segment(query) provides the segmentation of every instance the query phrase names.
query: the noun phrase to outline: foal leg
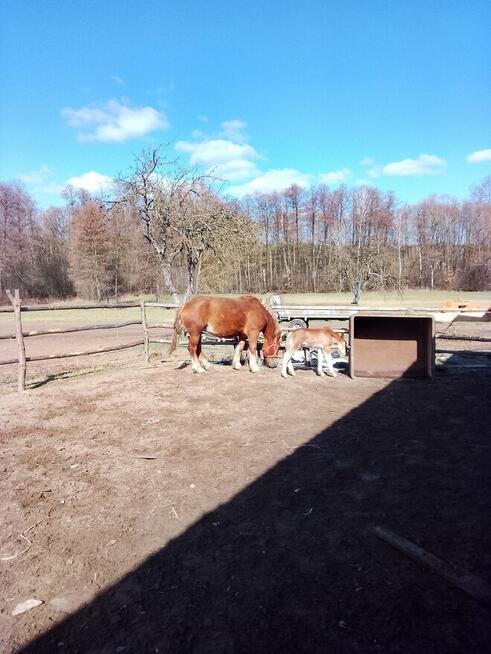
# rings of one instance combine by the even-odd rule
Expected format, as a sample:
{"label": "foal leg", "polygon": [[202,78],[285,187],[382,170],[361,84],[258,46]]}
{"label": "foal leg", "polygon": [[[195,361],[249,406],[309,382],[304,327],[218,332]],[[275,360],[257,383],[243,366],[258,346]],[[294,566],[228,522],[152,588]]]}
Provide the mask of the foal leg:
{"label": "foal leg", "polygon": [[295,376],[296,373],[295,373],[292,362],[292,357],[294,352],[291,352],[288,359],[287,370],[289,375],[294,376]]}
{"label": "foal leg", "polygon": [[317,350],[317,375],[320,376],[324,376],[323,367],[324,357],[324,353],[323,349],[319,347]]}
{"label": "foal leg", "polygon": [[295,351],[288,348],[285,351],[282,362],[282,369],[281,376],[286,379],[288,375],[295,376],[295,372],[291,360],[292,356]]}
{"label": "foal leg", "polygon": [[285,349],[285,350],[282,362],[282,367],[281,376],[286,379],[288,376],[287,372],[289,371],[290,360],[291,358],[291,353],[289,349]]}
{"label": "foal leg", "polygon": [[259,367],[257,361],[257,341],[258,333],[252,333],[254,334],[249,334],[248,338],[249,344],[249,366],[250,372],[254,373],[258,371]]}
{"label": "foal leg", "polygon": [[240,370],[242,366],[241,361],[241,354],[243,349],[244,349],[246,342],[245,340],[240,340],[238,344],[235,349],[233,358],[232,362],[232,366],[234,370]]}
{"label": "foal leg", "polygon": [[332,355],[330,350],[326,352],[324,349],[323,352],[326,362],[328,366],[328,374],[333,377],[336,377],[337,373],[335,369],[334,370]]}
{"label": "foal leg", "polygon": [[201,333],[196,334],[192,333],[194,334],[189,334],[189,339],[188,350],[191,358],[191,362],[194,372],[198,373],[205,372],[205,369],[201,365],[199,360],[199,356],[201,352]]}

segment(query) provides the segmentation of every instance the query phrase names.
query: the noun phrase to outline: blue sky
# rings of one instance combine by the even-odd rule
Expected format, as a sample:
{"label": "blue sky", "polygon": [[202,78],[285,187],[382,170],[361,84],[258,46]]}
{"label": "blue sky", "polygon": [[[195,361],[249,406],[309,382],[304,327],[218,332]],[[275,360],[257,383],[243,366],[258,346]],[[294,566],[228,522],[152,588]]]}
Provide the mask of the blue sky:
{"label": "blue sky", "polygon": [[491,16],[488,1],[337,2],[307,1],[160,1],[86,0],[82,2],[6,0],[0,10],[0,180],[21,179],[40,205],[60,204],[59,192],[67,181],[95,190],[131,164],[132,157],[146,147],[167,142],[185,161],[212,169],[227,181],[230,193],[238,196],[258,190],[274,190],[295,182],[306,187],[321,182],[372,185],[395,192],[401,201],[415,201],[431,193],[466,196],[469,187],[491,173]]}

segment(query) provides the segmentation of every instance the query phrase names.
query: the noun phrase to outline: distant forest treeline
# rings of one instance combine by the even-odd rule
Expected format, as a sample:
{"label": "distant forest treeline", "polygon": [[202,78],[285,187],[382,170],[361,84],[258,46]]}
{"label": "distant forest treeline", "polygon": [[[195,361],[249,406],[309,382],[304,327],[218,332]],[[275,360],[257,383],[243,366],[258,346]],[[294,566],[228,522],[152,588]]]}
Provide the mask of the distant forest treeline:
{"label": "distant forest treeline", "polygon": [[[199,260],[197,291],[203,292],[311,292],[352,291],[355,281],[361,281],[364,289],[380,290],[414,288],[485,290],[490,284],[491,240],[491,176],[471,190],[468,200],[461,200],[451,197],[430,197],[414,205],[401,205],[393,195],[371,187],[335,188],[320,186],[306,190],[294,185],[282,192],[264,194],[224,203],[230,213],[222,215],[224,222],[230,214],[241,217],[247,247],[241,246],[241,234],[236,234],[224,257],[219,246],[210,246]],[[40,210],[24,188],[16,182],[0,183],[0,302],[5,303],[5,288],[19,288],[23,298],[65,298],[76,295],[88,299],[105,300],[126,293],[167,293],[158,256],[144,235],[139,207],[128,202],[108,204],[84,192],[68,189],[65,193],[65,207]],[[174,277],[183,290],[186,284],[186,261],[179,254],[173,259]]]}

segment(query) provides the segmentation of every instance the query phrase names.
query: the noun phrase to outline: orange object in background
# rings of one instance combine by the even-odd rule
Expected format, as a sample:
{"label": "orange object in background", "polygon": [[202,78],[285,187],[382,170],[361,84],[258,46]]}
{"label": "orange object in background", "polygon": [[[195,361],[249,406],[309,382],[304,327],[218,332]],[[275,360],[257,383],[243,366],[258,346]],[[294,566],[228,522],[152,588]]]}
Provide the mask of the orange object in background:
{"label": "orange object in background", "polygon": [[454,300],[450,301],[442,302],[441,308],[444,309],[456,310],[463,309],[474,310],[478,310],[487,308],[485,304],[478,305],[467,302],[463,300]]}

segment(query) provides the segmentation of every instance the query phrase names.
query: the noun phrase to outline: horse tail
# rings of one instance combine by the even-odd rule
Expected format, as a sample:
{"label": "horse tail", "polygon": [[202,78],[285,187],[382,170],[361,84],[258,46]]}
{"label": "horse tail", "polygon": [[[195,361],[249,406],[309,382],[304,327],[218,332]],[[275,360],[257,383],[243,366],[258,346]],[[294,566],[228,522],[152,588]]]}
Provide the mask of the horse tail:
{"label": "horse tail", "polygon": [[174,330],[171,343],[167,353],[169,355],[173,353],[176,350],[179,339],[182,333],[184,328],[181,317],[182,307],[180,307],[176,313],[176,317],[174,323]]}

